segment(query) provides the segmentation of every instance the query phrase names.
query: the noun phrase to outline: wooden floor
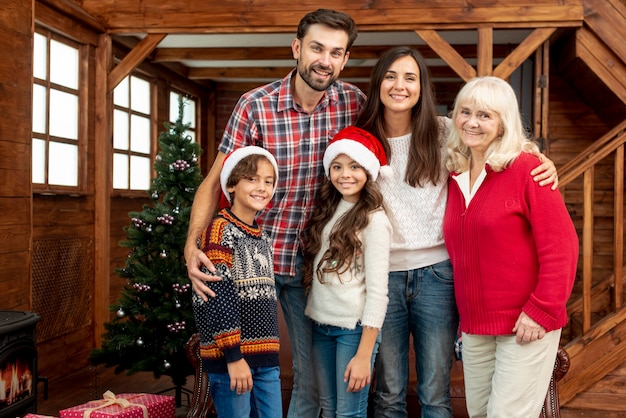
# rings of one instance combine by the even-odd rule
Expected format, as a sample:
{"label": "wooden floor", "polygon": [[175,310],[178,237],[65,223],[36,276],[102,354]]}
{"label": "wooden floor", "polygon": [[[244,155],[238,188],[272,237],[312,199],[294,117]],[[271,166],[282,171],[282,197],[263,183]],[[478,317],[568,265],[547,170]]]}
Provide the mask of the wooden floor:
{"label": "wooden floor", "polygon": [[[84,403],[91,400],[102,398],[102,394],[108,390],[117,394],[122,393],[161,393],[174,396],[175,392],[168,377],[163,377],[155,380],[151,373],[138,373],[128,377],[124,374],[115,375],[112,369],[99,366],[83,369],[48,383],[48,399],[44,399],[44,384],[39,382],[38,391],[37,414],[58,417],[60,410]],[[562,408],[561,413],[562,418],[626,418],[626,411],[620,412],[593,411],[581,409]],[[181,399],[181,404],[176,411],[177,418],[185,418],[188,408],[189,400],[183,391]],[[185,389],[192,390],[194,378],[190,376],[185,384]]]}

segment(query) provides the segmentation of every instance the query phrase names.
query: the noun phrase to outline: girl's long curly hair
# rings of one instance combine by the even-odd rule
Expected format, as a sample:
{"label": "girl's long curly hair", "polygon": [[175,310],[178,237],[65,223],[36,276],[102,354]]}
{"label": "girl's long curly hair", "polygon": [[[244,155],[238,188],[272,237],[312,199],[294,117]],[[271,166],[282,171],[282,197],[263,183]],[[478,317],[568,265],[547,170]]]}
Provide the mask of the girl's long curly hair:
{"label": "girl's long curly hair", "polygon": [[364,229],[369,224],[369,214],[373,211],[384,208],[382,195],[376,183],[372,181],[368,173],[368,178],[361,192],[359,200],[351,209],[338,219],[329,236],[329,248],[322,257],[318,265],[314,267],[314,260],[322,245],[322,231],[335,212],[342,198],[341,194],[333,185],[330,180],[326,179],[318,193],[315,206],[311,217],[302,235],[304,260],[303,277],[302,282],[308,294],[311,287],[314,273],[322,283],[322,273],[335,272],[339,275],[349,269],[354,256],[361,249],[363,244],[358,236],[358,232]]}

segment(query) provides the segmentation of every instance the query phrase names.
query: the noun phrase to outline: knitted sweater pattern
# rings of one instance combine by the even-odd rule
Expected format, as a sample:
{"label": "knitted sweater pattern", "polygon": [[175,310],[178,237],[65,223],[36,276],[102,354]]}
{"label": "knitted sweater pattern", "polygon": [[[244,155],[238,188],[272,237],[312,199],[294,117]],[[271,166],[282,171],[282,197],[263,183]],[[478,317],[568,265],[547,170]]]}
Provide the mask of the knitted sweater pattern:
{"label": "knitted sweater pattern", "polygon": [[578,258],[578,238],[572,221],[559,192],[537,185],[528,174],[537,164],[538,158],[523,152],[511,166],[500,172],[495,172],[487,165],[485,178],[467,206],[459,186],[451,173],[448,201],[444,224],[444,236],[453,267],[456,300],[459,311],[461,332],[482,335],[510,335],[522,310],[549,332],[563,327],[567,322],[566,304],[574,283]]}
{"label": "knitted sweater pattern", "polygon": [[[412,134],[388,139],[391,150],[391,160],[389,164],[393,171],[393,176],[385,177],[379,176],[377,182],[383,195],[388,215],[393,227],[393,240],[391,246],[391,251],[411,251],[415,253],[439,247],[444,247],[443,222],[447,198],[447,187],[445,163],[446,151],[444,145],[448,118],[440,117],[440,137],[442,165],[442,180],[435,185],[428,181],[419,186],[413,187],[404,180],[409,157],[409,150],[412,139]],[[443,248],[444,255],[437,254],[437,259],[426,261],[425,266],[448,258]]]}
{"label": "knitted sweater pattern", "polygon": [[279,366],[278,354],[279,349],[277,302],[273,269],[273,255],[271,238],[257,225],[248,225],[240,220],[228,209],[222,209],[199,237],[199,248],[205,253],[215,266],[217,275],[221,277],[222,281],[206,283],[216,294],[216,298],[211,298],[206,302],[193,292],[193,306],[196,322],[200,335],[200,354],[205,371],[212,373],[227,373],[227,363],[245,358],[250,367],[271,366]]}
{"label": "knitted sweater pattern", "polygon": [[[362,249],[353,259],[348,269],[337,273],[322,273],[322,283],[315,273],[304,314],[319,323],[353,330],[359,323],[364,326],[380,329],[384,321],[388,300],[389,247],[391,238],[391,225],[384,211],[378,210],[371,213],[368,225],[357,234],[362,243]],[[328,250],[329,244],[328,239],[333,227],[342,216],[355,205],[342,199],[334,214],[323,229],[323,244],[314,261],[314,266],[318,266],[323,254]]]}

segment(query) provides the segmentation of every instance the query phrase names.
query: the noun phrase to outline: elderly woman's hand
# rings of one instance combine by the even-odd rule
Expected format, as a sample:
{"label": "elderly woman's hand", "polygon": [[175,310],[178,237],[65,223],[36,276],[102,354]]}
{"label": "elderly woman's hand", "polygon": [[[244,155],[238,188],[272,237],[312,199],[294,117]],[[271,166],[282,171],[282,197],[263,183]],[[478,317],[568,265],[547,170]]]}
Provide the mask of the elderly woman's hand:
{"label": "elderly woman's hand", "polygon": [[544,328],[532,319],[525,313],[521,311],[521,313],[517,320],[512,332],[516,334],[516,341],[518,344],[522,344],[530,342],[541,339],[545,336],[546,332]]}

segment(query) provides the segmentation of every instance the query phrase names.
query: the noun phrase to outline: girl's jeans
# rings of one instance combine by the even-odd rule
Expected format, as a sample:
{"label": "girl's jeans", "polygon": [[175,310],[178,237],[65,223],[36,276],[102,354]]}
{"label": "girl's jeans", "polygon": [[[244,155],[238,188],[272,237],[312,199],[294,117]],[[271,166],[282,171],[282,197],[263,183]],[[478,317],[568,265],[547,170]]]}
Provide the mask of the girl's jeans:
{"label": "girl's jeans", "polygon": [[[312,363],[315,368],[319,390],[320,398],[319,402],[322,410],[321,418],[350,417],[366,417],[368,396],[370,384],[357,392],[347,392],[348,381],[344,381],[344,373],[349,362],[356,354],[362,336],[362,327],[358,326],[354,329],[347,329],[329,325],[313,324],[313,351]],[[371,359],[370,373],[373,366],[379,342],[376,342]]]}

